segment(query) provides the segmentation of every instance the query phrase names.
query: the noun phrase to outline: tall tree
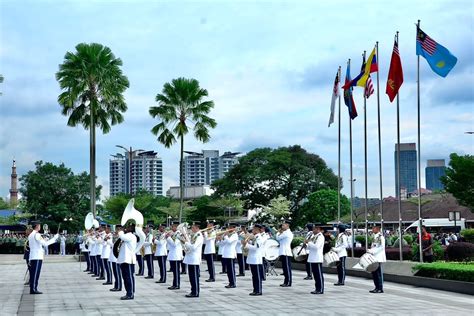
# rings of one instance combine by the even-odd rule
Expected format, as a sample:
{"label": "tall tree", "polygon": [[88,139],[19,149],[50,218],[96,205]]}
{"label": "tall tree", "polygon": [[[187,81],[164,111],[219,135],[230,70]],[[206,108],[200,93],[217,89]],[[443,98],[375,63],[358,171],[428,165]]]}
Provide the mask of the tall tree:
{"label": "tall tree", "polygon": [[96,144],[95,127],[100,128],[104,134],[108,133],[113,125],[123,122],[123,114],[127,109],[123,94],[129,86],[129,81],[123,74],[121,69],[122,63],[121,59],[115,57],[110,48],[97,43],[81,43],[76,46],[76,52],[67,52],[64,58],[64,62],[59,66],[59,70],[56,74],[56,78],[63,92],[58,97],[58,102],[62,108],[62,115],[69,116],[67,124],[73,127],[79,125],[90,130],[90,190],[91,194],[90,205],[90,210],[96,217],[96,206],[95,185],[96,175],[95,168]]}
{"label": "tall tree", "polygon": [[452,193],[455,198],[459,201],[459,203],[468,207],[474,212],[474,155],[468,155],[460,156],[453,152],[450,156],[449,166],[446,170],[445,176],[442,177],[441,180],[445,186],[446,191]]}
{"label": "tall tree", "polygon": [[[303,225],[309,222],[313,223],[316,222],[325,223],[337,219],[338,207],[338,194],[337,190],[325,189],[320,190],[310,194],[306,203],[302,206],[300,217],[298,220],[298,225]],[[348,198],[341,194],[341,217],[350,213],[350,203]]]}
{"label": "tall tree", "polygon": [[190,129],[193,129],[195,138],[204,143],[208,142],[210,138],[209,129],[217,126],[216,121],[208,116],[211,110],[214,106],[214,102],[210,100],[204,101],[202,100],[208,96],[208,91],[199,86],[199,82],[195,79],[178,78],[172,80],[171,83],[165,83],[161,94],[157,94],[156,99],[159,105],[150,107],[149,112],[152,117],[158,119],[159,123],[152,128],[151,132],[158,137],[158,141],[168,149],[180,139],[180,206],[179,219],[181,222],[182,218],[184,195],[184,136],[188,133]]}

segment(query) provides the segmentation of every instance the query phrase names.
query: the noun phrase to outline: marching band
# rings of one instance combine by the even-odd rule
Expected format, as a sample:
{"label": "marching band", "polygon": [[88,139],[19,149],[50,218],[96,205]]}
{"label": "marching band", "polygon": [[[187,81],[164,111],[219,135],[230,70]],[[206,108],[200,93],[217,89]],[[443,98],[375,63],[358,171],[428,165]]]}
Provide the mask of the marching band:
{"label": "marching band", "polygon": [[[219,230],[214,221],[209,221],[203,230],[199,222],[193,222],[189,230],[187,223],[172,222],[169,230],[165,222],[158,226],[158,231],[154,233],[154,223],[149,221],[142,232],[143,216],[134,208],[131,200],[122,219],[122,225],[100,225],[89,213],[85,221],[86,230],[80,248],[87,263],[86,271],[98,280],[105,280],[104,285],[114,285],[109,291],[120,292],[124,289],[126,293],[120,300],[132,300],[135,296],[135,276],[143,275],[144,267],[143,258],[146,263],[148,273],[145,279],[154,279],[153,256],[157,258],[160,279],[155,283],[167,283],[167,260],[173,275],[172,281],[168,289],[177,290],[181,288],[180,269],[182,263],[186,265],[190,284],[190,293],[184,296],[191,298],[200,297],[200,267],[202,256],[206,262],[209,277],[205,282],[216,282],[215,259],[217,245],[222,256],[222,264],[226,271],[228,282],[225,288],[237,288],[236,277],[245,275],[246,265],[250,268],[252,279],[252,291],[249,296],[259,296],[263,294],[263,282],[272,271],[277,260],[280,260],[284,276],[282,287],[292,287],[292,269],[291,262],[293,258],[298,262],[302,255],[306,259],[308,278],[315,280],[315,289],[311,294],[324,294],[323,261],[329,266],[337,268],[338,280],[335,286],[345,285],[347,249],[350,247],[345,225],[338,226],[338,233],[332,248],[327,248],[328,241],[323,227],[319,224],[308,224],[306,237],[300,246],[291,249],[293,234],[290,228],[290,221],[284,221],[274,236],[269,228],[259,224],[254,224],[249,233],[246,228],[230,222],[227,229]],[[46,241],[39,232],[41,228],[40,223],[35,222],[25,247],[25,256],[30,274],[30,294],[42,294],[37,288],[46,246],[55,242],[60,236],[56,234],[52,239]],[[374,238],[370,248],[360,259],[358,265],[372,274],[375,287],[370,293],[383,293],[383,272],[382,265],[385,261],[385,240],[378,227],[373,227]],[[139,265],[139,273],[135,275],[135,264]],[[234,271],[237,263],[239,270],[239,275]]]}

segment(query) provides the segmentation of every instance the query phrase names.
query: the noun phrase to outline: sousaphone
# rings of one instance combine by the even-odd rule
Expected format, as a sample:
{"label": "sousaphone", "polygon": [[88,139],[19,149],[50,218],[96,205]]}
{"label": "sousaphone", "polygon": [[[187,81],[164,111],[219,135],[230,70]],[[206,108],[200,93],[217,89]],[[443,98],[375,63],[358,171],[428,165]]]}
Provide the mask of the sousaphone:
{"label": "sousaphone", "polygon": [[[144,220],[143,216],[139,211],[134,208],[134,197],[128,203],[123,213],[121,220],[121,226],[125,226],[128,221],[131,220],[135,221],[135,233],[138,239],[137,244],[135,251],[136,252],[141,249],[145,241],[145,235],[143,231],[143,226]],[[119,253],[122,242],[120,238],[114,243],[113,252],[117,258]]]}

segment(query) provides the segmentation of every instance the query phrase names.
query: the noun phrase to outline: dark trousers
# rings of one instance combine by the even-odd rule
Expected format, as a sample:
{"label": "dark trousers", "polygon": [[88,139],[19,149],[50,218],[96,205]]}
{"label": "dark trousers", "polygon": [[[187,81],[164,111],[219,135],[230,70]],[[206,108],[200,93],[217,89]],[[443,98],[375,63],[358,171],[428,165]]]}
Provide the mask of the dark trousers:
{"label": "dark trousers", "polygon": [[248,263],[247,265],[247,256],[244,256],[244,261],[245,265],[244,263],[245,270],[250,270],[250,267]]}
{"label": "dark trousers", "polygon": [[225,262],[225,259],[221,256],[223,255],[217,255],[217,259],[221,262],[222,271],[220,272],[225,273],[227,273],[227,268],[224,262]]}
{"label": "dark trousers", "polygon": [[136,254],[136,257],[139,269],[138,274],[139,275],[143,275],[144,273],[144,263],[143,256],[138,254]]}
{"label": "dark trousers", "polygon": [[200,289],[199,282],[200,271],[199,270],[199,265],[186,265],[188,266],[190,285],[191,283],[191,294],[194,295],[199,296]]}
{"label": "dark trousers", "polygon": [[315,287],[317,292],[319,292],[323,293],[324,291],[324,280],[322,268],[322,263],[311,263],[312,273],[313,271],[313,277],[315,280]]}
{"label": "dark trousers", "polygon": [[375,289],[379,290],[383,290],[383,276],[382,265],[383,264],[379,263],[378,269],[372,272],[373,280],[375,287]]}
{"label": "dark trousers", "polygon": [[282,255],[280,258],[282,265],[283,272],[284,276],[284,284],[291,286],[292,284],[292,276],[291,261],[291,257]]}
{"label": "dark trousers", "polygon": [[264,259],[266,258],[262,257],[262,263],[263,261],[262,267],[263,271],[262,276],[263,274],[263,279],[265,282],[268,268],[268,262]]}
{"label": "dark trousers", "polygon": [[42,260],[30,260],[29,263],[29,268],[30,278],[29,283],[30,289],[30,293],[33,292],[38,291],[38,288],[37,290],[40,275],[42,266]]}
{"label": "dark trousers", "polygon": [[170,268],[173,274],[173,281],[172,286],[176,287],[180,287],[180,272],[179,270],[181,261],[170,260]]}
{"label": "dark trousers", "polygon": [[343,284],[345,283],[346,270],[345,266],[346,256],[344,256],[339,258],[339,261],[337,265],[338,281],[338,283]]}
{"label": "dark trousers", "polygon": [[253,291],[255,293],[262,293],[262,277],[263,265],[259,264],[249,264],[252,275]]}
{"label": "dark trousers", "polygon": [[108,283],[113,281],[112,280],[111,268],[109,260],[104,258],[103,260],[102,258],[103,263],[102,263],[105,269],[106,274],[107,278],[106,282]]}
{"label": "dark trousers", "polygon": [[226,264],[226,268],[229,284],[231,286],[236,286],[236,281],[235,268],[234,259],[232,258],[222,258],[224,261],[225,266]]}
{"label": "dark trousers", "polygon": [[87,266],[86,271],[91,271],[91,263],[90,259],[89,252],[83,252]]}
{"label": "dark trousers", "polygon": [[206,254],[204,255],[207,263],[207,266],[209,274],[209,279],[214,280],[215,280],[215,273],[214,258],[214,254]]}
{"label": "dark trousers", "polygon": [[160,281],[166,282],[166,260],[167,256],[158,256],[157,258],[160,274]]}
{"label": "dark trousers", "polygon": [[242,253],[237,253],[237,261],[239,269],[239,274],[241,275],[245,274],[245,264],[244,257]]}
{"label": "dark trousers", "polygon": [[148,254],[146,255],[145,256],[145,261],[147,266],[148,276],[149,277],[154,277],[154,269],[153,260],[153,256],[152,254]]}
{"label": "dark trousers", "polygon": [[307,275],[307,277],[312,277],[312,273],[311,264],[312,263],[306,262],[305,266]]}
{"label": "dark trousers", "polygon": [[134,264],[122,263],[121,262],[120,267],[122,274],[124,284],[126,291],[126,296],[129,297],[134,297],[135,289],[135,280],[134,276],[135,268]]}
{"label": "dark trousers", "polygon": [[90,255],[89,254],[90,270],[91,272],[95,274],[95,257]]}
{"label": "dark trousers", "polygon": [[105,276],[105,268],[103,258],[102,260],[101,256],[98,256],[96,257],[98,262],[99,268],[99,272],[100,278],[104,278]]}
{"label": "dark trousers", "polygon": [[187,269],[186,265],[187,266],[182,260],[181,263],[181,273],[186,274],[187,272],[186,267]]}
{"label": "dark trousers", "polygon": [[112,268],[114,280],[114,288],[117,289],[121,290],[122,288],[122,277],[121,273],[120,264],[115,263],[117,262],[112,262]]}

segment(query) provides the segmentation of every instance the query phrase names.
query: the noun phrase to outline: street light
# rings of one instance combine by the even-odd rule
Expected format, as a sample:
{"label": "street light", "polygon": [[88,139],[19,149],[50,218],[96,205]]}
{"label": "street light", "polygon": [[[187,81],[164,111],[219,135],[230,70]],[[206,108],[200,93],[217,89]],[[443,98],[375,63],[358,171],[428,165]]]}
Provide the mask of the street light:
{"label": "street light", "polygon": [[145,150],[141,149],[132,150],[132,149],[131,145],[129,149],[121,145],[117,145],[115,146],[122,149],[128,154],[129,158],[129,193],[132,194],[132,161],[133,153],[136,152],[142,152]]}

